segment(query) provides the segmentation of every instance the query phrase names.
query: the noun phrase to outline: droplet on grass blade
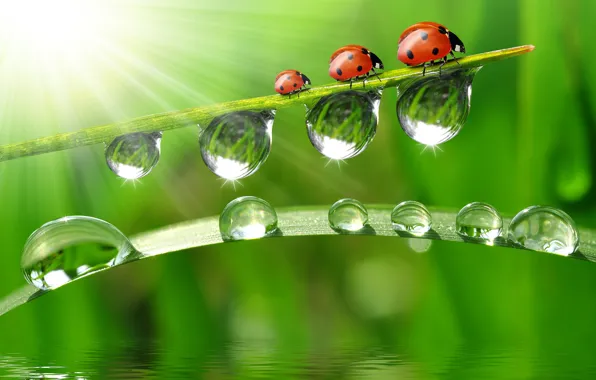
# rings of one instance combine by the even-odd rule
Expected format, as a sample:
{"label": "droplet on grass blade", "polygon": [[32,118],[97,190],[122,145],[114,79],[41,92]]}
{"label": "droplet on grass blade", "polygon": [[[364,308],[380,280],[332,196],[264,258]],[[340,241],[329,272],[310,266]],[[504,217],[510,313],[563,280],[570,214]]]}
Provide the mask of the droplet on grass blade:
{"label": "droplet on grass blade", "polygon": [[272,128],[276,111],[268,110],[259,112],[249,111],[240,111],[227,114],[214,118],[205,129],[201,131],[199,141],[202,158],[209,169],[218,176],[230,180],[235,180],[247,177],[257,171],[260,166],[265,162],[271,150],[272,138]]}
{"label": "droplet on grass blade", "polygon": [[457,233],[463,236],[475,239],[484,240],[491,244],[501,233],[503,225],[503,219],[495,208],[488,204],[480,202],[473,202],[463,207],[458,213],[456,217],[456,229]]}
{"label": "droplet on grass blade", "polygon": [[391,219],[393,229],[398,232],[406,232],[416,236],[422,236],[431,229],[432,223],[432,218],[430,213],[422,203],[415,201],[404,201],[399,204],[392,210]]}
{"label": "droplet on grass blade", "polygon": [[129,179],[137,179],[146,176],[158,163],[160,156],[160,148],[162,132],[157,132],[153,133],[136,133],[120,136],[114,139],[105,150],[106,161],[109,168],[117,175],[122,178]]}
{"label": "droplet on grass blade", "polygon": [[360,231],[368,222],[368,212],[366,208],[362,203],[355,199],[345,198],[336,202],[330,207],[328,215],[329,226],[336,232],[345,233]]}
{"label": "droplet on grass blade", "polygon": [[278,220],[276,212],[270,204],[264,200],[253,196],[243,196],[235,199],[226,205],[219,218],[219,227],[221,236],[224,241],[244,240],[261,238],[276,233]]}
{"label": "droplet on grass blade", "polygon": [[367,91],[352,90],[330,95],[322,98],[307,112],[306,119],[307,132],[312,145],[322,154],[327,157],[338,160],[351,158],[363,152],[375,136],[378,119],[379,107],[382,89]]}
{"label": "droplet on grass blade", "polygon": [[111,224],[102,220],[86,216],[68,216],[46,223],[31,234],[24,247],[21,260],[21,267],[26,280],[33,285],[42,290],[54,289],[83,276],[112,266],[121,263],[132,253],[136,251],[124,234]]}

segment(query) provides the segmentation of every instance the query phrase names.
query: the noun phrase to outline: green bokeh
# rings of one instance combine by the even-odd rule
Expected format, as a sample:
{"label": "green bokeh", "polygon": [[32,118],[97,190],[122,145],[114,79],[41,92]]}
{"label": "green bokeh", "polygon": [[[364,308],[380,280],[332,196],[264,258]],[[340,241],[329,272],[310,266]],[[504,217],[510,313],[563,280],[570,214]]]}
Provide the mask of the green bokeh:
{"label": "green bokeh", "polygon": [[[106,3],[110,20],[120,34],[106,34],[104,50],[84,52],[81,65],[59,60],[14,62],[15,47],[0,49],[0,139],[3,144],[164,111],[273,93],[274,76],[283,69],[299,69],[316,85],[330,82],[327,72],[329,56],[337,47],[354,42],[368,47],[382,59],[387,70],[403,66],[396,58],[397,39],[402,30],[417,21],[432,20],[445,24],[464,41],[469,54],[526,44],[537,46],[531,54],[486,66],[474,79],[471,116],[459,135],[434,153],[405,136],[395,116],[396,91],[389,88],[383,95],[376,137],[365,152],[339,166],[329,165],[308,141],[302,107],[278,111],[274,122],[272,153],[258,172],[235,186],[224,184],[204,166],[198,147],[198,130],[184,129],[164,133],[160,163],[142,181],[124,183],[107,168],[101,145],[4,162],[0,169],[0,191],[3,201],[0,217],[2,296],[25,284],[19,266],[21,249],[29,234],[45,222],[67,215],[88,215],[109,221],[129,235],[189,219],[217,215],[230,200],[246,194],[266,199],[273,207],[330,204],[346,196],[366,203],[397,203],[409,199],[456,210],[473,201],[487,202],[508,216],[531,204],[549,204],[564,209],[582,226],[596,228],[596,190],[593,179],[596,161],[596,75],[593,19],[596,3],[591,0],[375,1],[305,1],[290,3],[270,0],[217,2],[182,0],[153,2]],[[359,378],[364,374],[387,378],[436,378],[446,374],[454,378],[584,377],[594,367],[596,266],[590,263],[496,247],[437,242],[424,254],[414,253],[406,239],[349,236],[271,239],[222,245],[168,255],[109,271],[68,286],[0,318],[0,352],[3,358],[28,358],[30,366],[59,365],[72,372],[92,368],[101,375],[122,367],[149,362],[155,370],[167,373],[174,368],[217,374],[252,375],[282,372],[287,368],[318,371],[332,378]],[[380,352],[390,356],[381,367],[373,368]],[[0,38],[18,45],[18,35]],[[99,352],[89,365],[90,352]]]}

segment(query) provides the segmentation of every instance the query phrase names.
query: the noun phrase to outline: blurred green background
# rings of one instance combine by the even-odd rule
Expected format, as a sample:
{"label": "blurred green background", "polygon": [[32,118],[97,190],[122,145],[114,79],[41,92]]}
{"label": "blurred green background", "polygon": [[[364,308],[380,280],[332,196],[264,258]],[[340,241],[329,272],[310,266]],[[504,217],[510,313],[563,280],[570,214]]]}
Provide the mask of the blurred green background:
{"label": "blurred green background", "polygon": [[[596,167],[596,51],[593,20],[596,4],[593,0],[411,1],[190,1],[2,1],[0,7],[0,144],[5,144],[164,111],[271,94],[276,73],[289,67],[306,73],[315,85],[332,82],[327,73],[329,56],[337,47],[355,42],[375,51],[389,70],[404,66],[396,60],[397,38],[407,26],[424,19],[444,23],[465,42],[468,55],[527,43],[537,46],[531,54],[486,66],[474,80],[471,116],[460,134],[434,154],[402,133],[395,114],[396,89],[384,91],[377,135],[366,151],[341,166],[331,165],[309,144],[302,107],[280,110],[274,124],[272,153],[258,172],[235,187],[225,185],[203,165],[198,147],[198,130],[184,129],[164,133],[161,161],[151,174],[137,183],[125,182],[108,170],[101,145],[1,163],[0,170],[0,236],[2,240],[0,296],[25,284],[19,268],[21,249],[29,234],[42,224],[65,215],[82,214],[107,220],[129,235],[181,221],[218,214],[229,201],[241,195],[257,195],[276,207],[330,204],[347,196],[367,203],[396,203],[409,199],[456,210],[472,201],[486,201],[508,216],[531,204],[549,204],[566,210],[581,226],[596,228],[594,175]],[[23,370],[121,376],[192,377],[195,372],[214,379],[228,375],[285,377],[290,374],[322,378],[530,378],[588,378],[596,371],[593,348],[596,337],[596,266],[590,263],[516,250],[435,241],[425,254],[413,252],[406,239],[347,236],[273,239],[221,245],[172,254],[112,270],[68,286],[0,318],[0,373]]]}

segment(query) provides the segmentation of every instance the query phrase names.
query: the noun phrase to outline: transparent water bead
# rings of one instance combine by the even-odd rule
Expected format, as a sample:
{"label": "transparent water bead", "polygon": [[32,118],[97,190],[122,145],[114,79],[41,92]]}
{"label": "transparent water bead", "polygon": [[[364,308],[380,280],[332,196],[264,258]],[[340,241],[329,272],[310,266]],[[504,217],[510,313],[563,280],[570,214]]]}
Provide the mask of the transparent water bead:
{"label": "transparent water bead", "polygon": [[328,215],[329,226],[337,232],[355,232],[361,230],[368,222],[368,212],[365,206],[359,201],[354,199],[346,198],[347,199],[342,199],[336,202],[330,207]]}
{"label": "transparent water bead", "polygon": [[102,220],[85,216],[69,216],[46,223],[31,234],[24,247],[21,260],[21,268],[27,281],[38,288],[45,290],[56,288],[83,276],[88,274],[120,263],[132,253],[136,252],[126,236],[111,224]]}
{"label": "transparent water bead", "polygon": [[433,146],[446,142],[458,134],[469,116],[472,88],[472,81],[479,68],[472,69],[444,72],[440,78],[435,75],[428,75],[416,79],[398,87],[397,115],[402,128],[409,137],[423,144]]}
{"label": "transparent water bead", "polygon": [[135,133],[117,137],[110,144],[105,151],[106,162],[111,171],[120,177],[127,179],[137,179],[146,176],[157,164],[160,158],[160,148],[162,136],[162,132],[157,132],[153,133]]}
{"label": "transparent water bead", "polygon": [[219,221],[219,228],[223,241],[229,241],[255,239],[261,238],[276,233],[278,220],[276,212],[270,204],[264,200],[253,196],[244,196],[235,199],[227,204],[220,216]]}
{"label": "transparent water bead", "polygon": [[362,153],[375,136],[378,119],[379,107],[382,90],[360,91],[350,90],[321,98],[312,109],[307,112],[306,119],[307,132],[312,145],[324,156],[337,160],[350,158]]}
{"label": "transparent water bead", "polygon": [[501,216],[496,209],[487,203],[477,202],[473,202],[463,207],[458,213],[456,219],[456,230],[458,234],[466,237],[486,240],[490,242],[494,241],[501,233],[503,225],[503,221]]}
{"label": "transparent water bead", "polygon": [[531,206],[519,212],[511,221],[508,230],[508,239],[515,244],[531,250],[553,253],[561,255],[569,255],[573,253],[578,249],[579,243],[579,236],[574,222],[570,216],[561,210],[555,208],[544,206]]}
{"label": "transparent water bead", "polygon": [[272,128],[276,111],[268,110],[259,112],[249,111],[234,112],[217,117],[201,132],[199,139],[201,154],[204,162],[211,171],[220,177],[230,180],[235,180],[247,177],[257,171],[260,166],[265,162],[271,150],[272,138]]}
{"label": "transparent water bead", "polygon": [[430,213],[422,203],[415,201],[404,201],[399,204],[392,210],[391,217],[392,226],[395,231],[402,232],[407,232],[416,236],[422,236],[432,228],[432,218]]}

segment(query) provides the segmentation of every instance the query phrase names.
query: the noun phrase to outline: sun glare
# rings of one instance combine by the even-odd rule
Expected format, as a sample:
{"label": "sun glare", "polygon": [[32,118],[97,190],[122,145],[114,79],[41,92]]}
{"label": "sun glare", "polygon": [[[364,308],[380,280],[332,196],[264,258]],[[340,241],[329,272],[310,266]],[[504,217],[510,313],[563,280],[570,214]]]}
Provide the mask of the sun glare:
{"label": "sun glare", "polygon": [[103,18],[102,9],[100,1],[76,0],[20,0],[16,1],[0,1],[0,26],[5,34],[21,51],[26,50],[36,55],[42,53],[76,54],[92,45],[101,34]]}

